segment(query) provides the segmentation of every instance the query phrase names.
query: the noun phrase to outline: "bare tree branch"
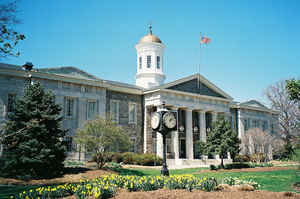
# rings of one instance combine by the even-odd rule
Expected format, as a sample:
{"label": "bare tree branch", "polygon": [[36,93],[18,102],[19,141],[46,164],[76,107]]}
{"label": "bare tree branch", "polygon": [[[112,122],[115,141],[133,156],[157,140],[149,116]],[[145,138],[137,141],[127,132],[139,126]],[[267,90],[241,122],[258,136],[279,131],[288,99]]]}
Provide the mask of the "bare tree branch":
{"label": "bare tree branch", "polygon": [[286,88],[286,82],[284,81],[280,81],[273,85],[269,86],[265,91],[265,95],[269,101],[272,107],[272,109],[276,110],[280,112],[279,117],[279,129],[280,127],[279,135],[284,142],[287,144],[291,143],[298,135],[299,137],[300,131],[299,127],[297,124],[299,121],[300,116],[300,112],[298,108],[299,104],[299,102],[294,101],[289,98],[289,96],[288,92]]}

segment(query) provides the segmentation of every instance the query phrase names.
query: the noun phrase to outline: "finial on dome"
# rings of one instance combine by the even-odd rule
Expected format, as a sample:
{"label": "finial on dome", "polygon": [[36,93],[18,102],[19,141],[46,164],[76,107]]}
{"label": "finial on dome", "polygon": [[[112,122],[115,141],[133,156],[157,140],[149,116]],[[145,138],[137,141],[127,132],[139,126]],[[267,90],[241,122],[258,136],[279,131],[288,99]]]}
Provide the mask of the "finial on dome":
{"label": "finial on dome", "polygon": [[152,35],[152,24],[150,22],[149,27],[149,34]]}

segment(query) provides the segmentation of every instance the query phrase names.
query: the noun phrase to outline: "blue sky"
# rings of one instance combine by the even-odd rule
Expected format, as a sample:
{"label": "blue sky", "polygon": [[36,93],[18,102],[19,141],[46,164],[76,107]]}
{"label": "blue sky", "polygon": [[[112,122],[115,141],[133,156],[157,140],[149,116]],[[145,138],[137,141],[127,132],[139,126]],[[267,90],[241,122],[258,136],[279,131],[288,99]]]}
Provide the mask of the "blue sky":
{"label": "blue sky", "polygon": [[32,62],[37,68],[67,66],[75,66],[101,78],[135,84],[136,62],[136,53],[135,46],[141,37],[147,34],[149,21],[153,23],[153,34],[157,35],[166,46],[164,61],[164,71],[167,77],[167,82],[193,74],[198,71],[199,59],[199,36],[201,31],[211,38],[211,43],[200,51],[200,73],[231,96],[237,101],[245,101],[251,99],[257,99],[265,103],[267,102],[263,96],[263,90],[277,81],[293,77],[300,78],[300,12],[300,1],[296,0],[212,0],[178,1],[164,0],[140,1],[88,0],[20,0],[18,17],[22,20],[22,24],[17,26],[17,30],[25,34],[26,38],[19,46],[21,57],[1,60],[1,62],[21,65],[28,61]]}

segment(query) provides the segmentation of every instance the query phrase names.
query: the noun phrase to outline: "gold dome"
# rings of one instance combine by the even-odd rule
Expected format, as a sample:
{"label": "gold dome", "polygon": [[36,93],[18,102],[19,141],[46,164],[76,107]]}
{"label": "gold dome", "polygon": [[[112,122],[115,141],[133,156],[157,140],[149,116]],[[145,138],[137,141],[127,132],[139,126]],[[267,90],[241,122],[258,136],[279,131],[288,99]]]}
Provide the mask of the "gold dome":
{"label": "gold dome", "polygon": [[152,26],[149,26],[149,33],[140,40],[139,43],[151,42],[158,43],[162,43],[162,41],[156,36],[152,34]]}

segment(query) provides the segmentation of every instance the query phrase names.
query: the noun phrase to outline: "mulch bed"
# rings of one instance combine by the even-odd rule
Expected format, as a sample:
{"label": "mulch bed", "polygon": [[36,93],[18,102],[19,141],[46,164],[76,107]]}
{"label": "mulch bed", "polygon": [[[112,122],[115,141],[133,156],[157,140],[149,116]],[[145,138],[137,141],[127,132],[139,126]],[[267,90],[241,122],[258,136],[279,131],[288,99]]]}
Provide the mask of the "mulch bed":
{"label": "mulch bed", "polygon": [[117,173],[110,170],[102,170],[90,169],[92,170],[87,170],[80,172],[76,173],[72,173],[72,171],[59,178],[47,179],[34,180],[26,181],[16,179],[6,178],[1,178],[0,180],[0,184],[15,185],[47,185],[56,184],[75,183],[80,182],[80,179],[90,179],[88,180],[94,179],[103,175],[117,174]]}
{"label": "mulch bed", "polygon": [[275,192],[263,191],[253,191],[249,192],[241,191],[232,191],[212,192],[208,192],[200,191],[196,190],[191,192],[184,190],[160,190],[145,192],[129,192],[121,189],[113,199],[122,199],[126,198],[135,199],[192,199],[196,198],[203,199],[256,199],[269,199],[267,198],[276,199],[285,199],[283,198],[292,199],[300,199],[300,194],[290,193]]}

